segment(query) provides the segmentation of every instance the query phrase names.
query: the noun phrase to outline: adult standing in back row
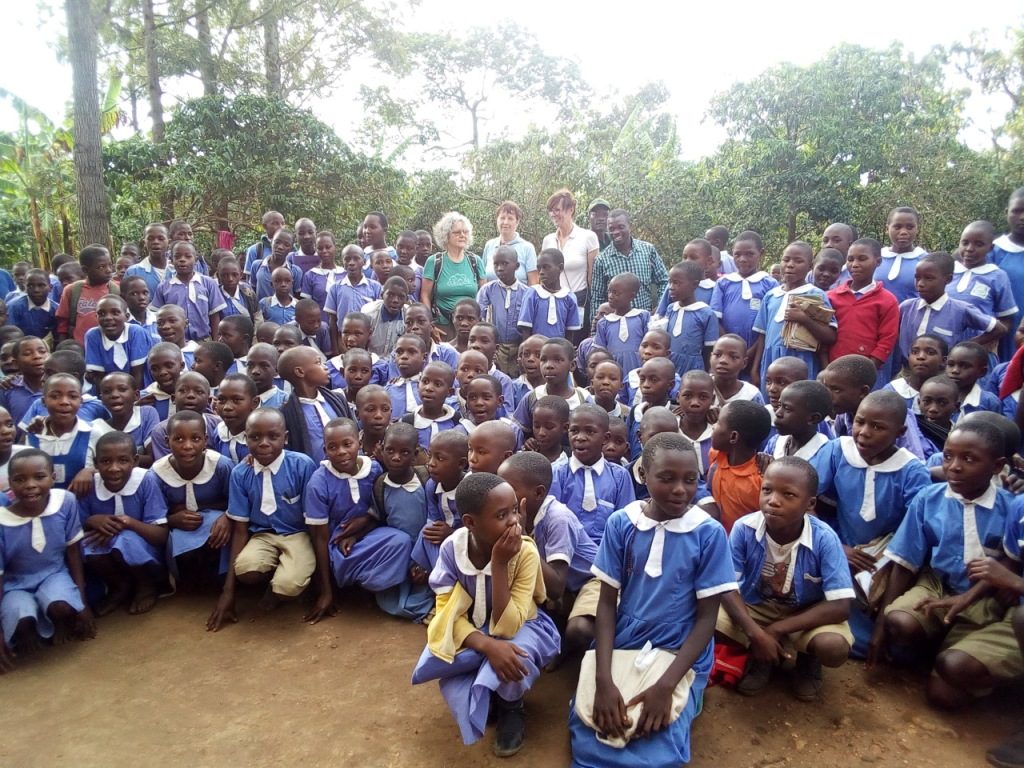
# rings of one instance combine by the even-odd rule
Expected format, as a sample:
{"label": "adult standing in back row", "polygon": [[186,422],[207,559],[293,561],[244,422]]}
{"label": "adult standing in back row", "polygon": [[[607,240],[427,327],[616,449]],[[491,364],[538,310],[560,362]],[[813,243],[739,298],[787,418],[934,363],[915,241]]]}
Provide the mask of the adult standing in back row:
{"label": "adult standing in back row", "polygon": [[591,285],[591,316],[596,316],[597,308],[607,300],[608,285],[612,278],[623,273],[632,273],[640,280],[641,289],[632,302],[632,308],[652,312],[667,285],[668,275],[666,267],[654,245],[633,237],[631,233],[631,221],[628,212],[623,209],[614,209],[608,213],[608,230],[611,237],[611,244],[602,250],[595,263]]}
{"label": "adult standing in back row", "polygon": [[557,230],[543,238],[541,250],[555,248],[562,252],[564,259],[564,270],[562,276],[562,286],[567,288],[574,294],[582,316],[586,313],[581,331],[575,332],[573,342],[577,343],[590,333],[589,290],[594,263],[598,254],[599,244],[594,232],[577,226],[574,221],[577,205],[576,199],[568,189],[562,189],[552,194],[547,203],[548,214]]}
{"label": "adult standing in back row", "polygon": [[483,267],[478,257],[468,251],[472,243],[472,225],[466,217],[456,212],[447,212],[434,227],[433,233],[435,241],[442,251],[427,258],[424,268],[419,300],[432,312],[435,326],[445,333],[446,340],[454,337],[452,315],[456,304],[463,298],[476,299],[478,289],[485,283]]}

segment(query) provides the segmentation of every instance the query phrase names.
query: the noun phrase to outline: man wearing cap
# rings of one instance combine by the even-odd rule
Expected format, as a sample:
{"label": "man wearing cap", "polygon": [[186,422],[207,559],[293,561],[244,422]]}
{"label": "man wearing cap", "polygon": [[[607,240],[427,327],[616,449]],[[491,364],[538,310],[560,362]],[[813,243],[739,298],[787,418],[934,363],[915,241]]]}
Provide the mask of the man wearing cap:
{"label": "man wearing cap", "polygon": [[597,198],[592,201],[588,207],[588,213],[590,229],[597,235],[600,249],[602,250],[610,245],[611,239],[607,231],[608,213],[610,209],[610,205],[604,198]]}
{"label": "man wearing cap", "polygon": [[653,244],[632,237],[630,216],[626,210],[613,208],[607,215],[607,227],[611,243],[602,250],[595,261],[592,277],[591,294],[592,316],[596,318],[597,308],[607,300],[607,290],[609,281],[617,275],[628,272],[637,276],[644,289],[638,292],[632,304],[633,308],[653,311],[655,299],[660,298],[668,283],[667,269]]}

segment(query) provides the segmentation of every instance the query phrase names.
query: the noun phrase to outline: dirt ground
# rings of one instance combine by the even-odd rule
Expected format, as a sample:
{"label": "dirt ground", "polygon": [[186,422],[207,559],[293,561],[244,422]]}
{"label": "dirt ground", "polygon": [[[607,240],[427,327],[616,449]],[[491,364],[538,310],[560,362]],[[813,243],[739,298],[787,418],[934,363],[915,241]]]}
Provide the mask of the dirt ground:
{"label": "dirt ground", "polygon": [[[544,675],[527,700],[527,742],[518,757],[500,761],[490,753],[491,733],[472,747],[463,747],[435,683],[411,687],[409,677],[424,641],[424,629],[382,616],[362,596],[348,599],[341,614],[312,627],[301,624],[302,605],[288,605],[269,615],[258,611],[253,594],[240,597],[240,622],[212,635],[203,629],[213,598],[177,597],[161,601],[152,613],[136,618],[120,613],[100,621],[97,639],[48,649],[21,661],[15,672],[0,679],[3,736],[0,740],[0,767],[15,768],[38,766],[330,766],[456,768],[521,765],[540,768],[569,765],[567,709],[577,670],[574,664]],[[711,689],[693,731],[693,766],[779,768],[794,766],[938,766],[953,768],[984,765],[984,750],[1024,723],[1024,697],[1019,689],[996,694],[965,715],[947,716],[929,709],[923,701],[920,675],[887,668],[870,680],[862,666],[852,662],[839,671],[826,670],[826,688],[821,702],[807,706],[791,698],[784,678],[763,695],[749,700],[727,690]]]}

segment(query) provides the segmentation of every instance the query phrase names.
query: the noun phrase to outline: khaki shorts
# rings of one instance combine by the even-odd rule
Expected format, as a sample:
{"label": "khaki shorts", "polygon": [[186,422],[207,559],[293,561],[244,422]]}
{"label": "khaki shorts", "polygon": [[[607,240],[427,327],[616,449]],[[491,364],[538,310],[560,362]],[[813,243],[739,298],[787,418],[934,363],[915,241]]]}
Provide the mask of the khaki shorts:
{"label": "khaki shorts", "polygon": [[596,618],[596,614],[600,595],[602,582],[596,578],[592,578],[581,587],[577,594],[568,617],[569,620],[579,617],[583,617]]}
{"label": "khaki shorts", "polygon": [[315,568],[315,556],[311,541],[306,531],[293,534],[259,533],[252,536],[237,557],[234,566],[236,575],[247,573],[272,573],[271,588],[275,594],[286,597],[297,597],[309,584]]}
{"label": "khaki shorts", "polygon": [[[790,642],[797,651],[806,653],[810,643],[816,636],[828,633],[838,634],[852,647],[854,639],[847,621],[840,624],[824,625],[804,631],[793,633],[788,636]],[[797,608],[782,606],[771,603],[762,603],[758,604],[746,604],[746,609],[753,620],[762,627],[783,619],[797,612]],[[747,647],[750,642],[748,635],[729,617],[724,607],[720,607],[716,623],[716,631]]]}
{"label": "khaki shorts", "polygon": [[921,601],[929,598],[938,599],[950,596],[938,576],[928,569],[920,574],[914,586],[888,606],[885,611],[887,615],[893,611],[904,611],[918,620],[929,639],[943,639],[939,650],[956,650],[965,653],[984,665],[992,676],[999,679],[1013,679],[1024,675],[1024,660],[1011,623],[1014,609],[1006,609],[992,597],[984,598],[974,603],[958,615],[951,626],[945,625],[940,616],[915,610],[915,606]]}
{"label": "khaki shorts", "polygon": [[[520,370],[518,360],[518,353],[520,342],[517,341],[512,343],[498,343],[495,358],[495,364],[497,369],[514,379],[520,375]],[[511,410],[512,404],[506,404],[506,406]]]}

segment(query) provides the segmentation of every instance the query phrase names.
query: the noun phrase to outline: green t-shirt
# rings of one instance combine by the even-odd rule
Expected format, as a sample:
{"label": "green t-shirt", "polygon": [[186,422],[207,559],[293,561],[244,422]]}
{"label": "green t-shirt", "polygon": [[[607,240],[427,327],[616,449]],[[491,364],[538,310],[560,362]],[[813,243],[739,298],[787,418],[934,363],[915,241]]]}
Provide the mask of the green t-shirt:
{"label": "green t-shirt", "polygon": [[443,258],[441,270],[434,287],[433,303],[435,308],[445,316],[447,324],[457,302],[464,298],[476,299],[478,288],[470,260],[474,256],[467,252],[461,262],[455,263],[444,253],[432,255],[425,264],[423,274],[426,279],[431,279],[434,274],[436,259]]}

